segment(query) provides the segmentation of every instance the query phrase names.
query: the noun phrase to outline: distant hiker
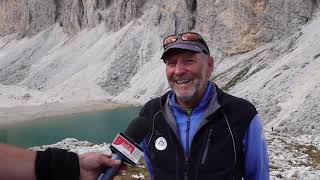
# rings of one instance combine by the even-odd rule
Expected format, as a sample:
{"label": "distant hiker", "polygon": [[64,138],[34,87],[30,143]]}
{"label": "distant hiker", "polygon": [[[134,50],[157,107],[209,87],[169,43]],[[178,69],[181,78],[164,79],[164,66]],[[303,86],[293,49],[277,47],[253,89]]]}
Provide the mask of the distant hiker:
{"label": "distant hiker", "polygon": [[167,79],[171,89],[161,97],[153,99],[146,103],[140,112],[139,116],[152,122],[152,127],[144,139],[143,144],[145,151],[145,158],[152,180],[179,180],[183,179],[192,180],[239,180],[243,178],[247,180],[269,180],[269,161],[266,140],[263,131],[261,118],[256,109],[251,103],[243,99],[232,96],[224,92],[214,83],[209,80],[214,68],[214,60],[205,41],[199,34],[191,32],[171,35],[163,39],[164,51],[161,58],[165,64]]}

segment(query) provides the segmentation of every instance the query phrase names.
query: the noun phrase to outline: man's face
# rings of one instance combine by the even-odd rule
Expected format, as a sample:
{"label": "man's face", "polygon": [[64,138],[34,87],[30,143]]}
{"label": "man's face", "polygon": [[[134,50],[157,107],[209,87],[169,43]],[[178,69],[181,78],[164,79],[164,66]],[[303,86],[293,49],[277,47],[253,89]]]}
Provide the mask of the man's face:
{"label": "man's face", "polygon": [[175,93],[179,102],[180,101],[187,103],[200,101],[202,98],[206,89],[208,80],[212,72],[213,68],[213,61],[211,57],[202,53],[197,53],[189,51],[177,51],[179,52],[174,52],[167,55],[166,60],[166,73],[169,85]]}

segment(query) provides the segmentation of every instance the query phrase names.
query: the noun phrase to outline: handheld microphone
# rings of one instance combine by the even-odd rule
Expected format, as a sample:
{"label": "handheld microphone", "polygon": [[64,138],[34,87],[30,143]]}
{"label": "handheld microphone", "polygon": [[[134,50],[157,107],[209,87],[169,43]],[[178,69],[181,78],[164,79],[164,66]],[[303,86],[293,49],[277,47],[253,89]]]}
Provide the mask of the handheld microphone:
{"label": "handheld microphone", "polygon": [[[151,128],[151,122],[149,122],[145,119],[141,117],[137,117],[131,121],[125,132],[126,133],[121,133],[117,135],[115,139],[110,146],[110,148],[114,153],[114,154],[111,159],[116,160],[120,160],[123,162],[127,162],[132,165],[137,165],[140,159],[143,154],[143,148],[142,148],[136,143],[140,143],[148,132],[149,128]],[[109,168],[108,168],[103,175],[100,180],[111,180],[114,175],[119,171],[121,165],[120,165]]]}

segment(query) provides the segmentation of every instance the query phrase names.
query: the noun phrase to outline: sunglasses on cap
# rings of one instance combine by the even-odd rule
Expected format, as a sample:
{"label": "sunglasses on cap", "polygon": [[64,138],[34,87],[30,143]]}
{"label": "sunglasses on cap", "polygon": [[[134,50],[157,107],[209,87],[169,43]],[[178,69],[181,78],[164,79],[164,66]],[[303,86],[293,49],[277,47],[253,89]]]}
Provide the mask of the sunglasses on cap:
{"label": "sunglasses on cap", "polygon": [[174,35],[167,36],[167,37],[163,39],[163,45],[164,49],[166,49],[172,44],[176,42],[180,39],[182,41],[194,42],[195,44],[199,45],[199,43],[203,44],[204,46],[204,48],[202,48],[205,54],[210,54],[208,46],[204,40],[198,33],[190,32],[185,32],[185,33]]}

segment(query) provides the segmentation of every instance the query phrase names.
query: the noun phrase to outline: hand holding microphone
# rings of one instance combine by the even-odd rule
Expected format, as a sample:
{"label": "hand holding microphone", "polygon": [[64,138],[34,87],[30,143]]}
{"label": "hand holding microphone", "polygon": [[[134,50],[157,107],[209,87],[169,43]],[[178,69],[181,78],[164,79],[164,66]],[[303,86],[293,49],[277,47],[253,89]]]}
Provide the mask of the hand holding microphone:
{"label": "hand holding microphone", "polygon": [[[117,160],[121,160],[122,162],[126,162],[132,165],[136,165],[139,161],[143,154],[143,148],[142,148],[136,143],[140,143],[143,139],[151,126],[151,124],[147,122],[144,118],[138,117],[131,121],[128,127],[125,132],[126,133],[121,133],[117,135],[115,139],[110,146],[110,148],[114,153],[114,154],[111,159]],[[108,168],[105,172],[101,179],[102,180],[112,180],[113,176],[118,172],[121,166],[121,165],[112,168]]]}

